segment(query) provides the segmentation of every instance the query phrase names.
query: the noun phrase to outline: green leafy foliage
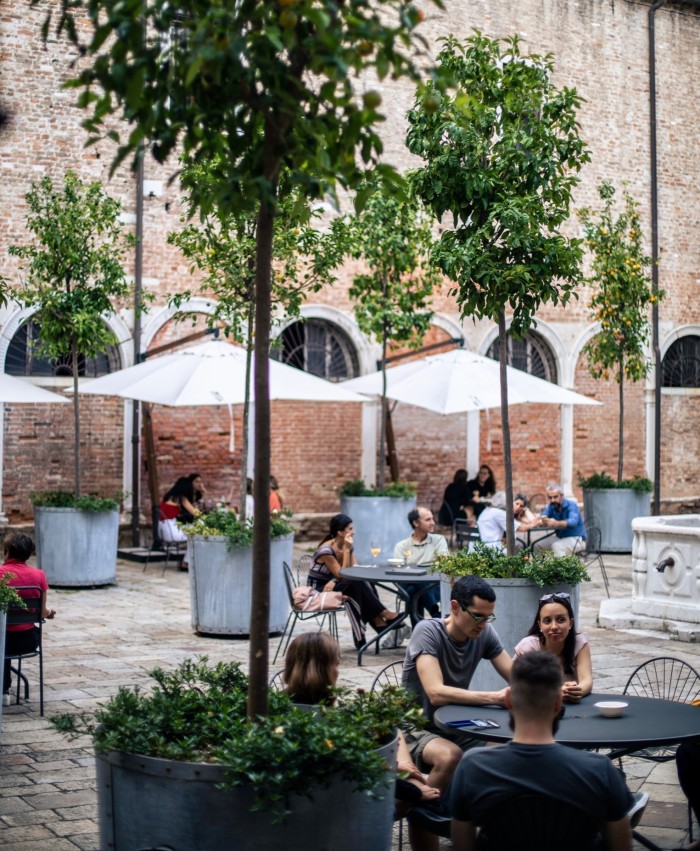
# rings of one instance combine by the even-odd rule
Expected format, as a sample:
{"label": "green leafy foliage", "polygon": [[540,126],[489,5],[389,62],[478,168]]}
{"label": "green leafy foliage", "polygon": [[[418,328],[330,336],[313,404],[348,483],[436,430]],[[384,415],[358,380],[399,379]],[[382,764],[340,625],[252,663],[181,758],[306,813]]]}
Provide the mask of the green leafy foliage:
{"label": "green leafy foliage", "polygon": [[586,477],[579,474],[578,479],[579,488],[591,490],[596,489],[630,489],[638,493],[651,492],[653,489],[653,483],[646,477],[637,476],[627,479],[618,480],[614,479],[604,471],[600,472],[596,472]]}
{"label": "green leafy foliage", "polygon": [[[252,545],[253,539],[253,519],[249,518],[243,522],[239,519],[233,511],[223,508],[216,508],[210,512],[197,516],[193,522],[183,526],[183,531],[189,535],[200,535],[206,538],[211,537],[225,537],[229,549],[236,547],[248,547]],[[293,527],[287,522],[292,512],[272,512],[270,520],[270,537],[275,538],[285,536],[293,533]]]}
{"label": "green leafy foliage", "polygon": [[359,479],[357,480],[349,480],[345,482],[340,492],[340,496],[355,497],[392,497],[406,499],[416,496],[416,487],[414,483],[400,482],[391,482],[385,488],[380,490],[367,486],[363,480]]}
{"label": "green leafy foliage", "polygon": [[337,776],[355,784],[359,790],[372,790],[384,781],[386,764],[375,748],[391,740],[401,724],[421,725],[422,712],[411,696],[401,688],[387,688],[378,693],[339,691],[334,705],[318,707],[317,714],[295,707],[285,693],[269,691],[270,715],[250,721],[245,716],[248,680],[237,663],[219,663],[210,667],[205,658],[184,661],[173,673],[157,669],[150,673],[157,683],[150,694],[138,687],[123,687],[91,716],[64,714],[51,719],[53,725],[67,736],[91,734],[97,752],[119,751],[179,761],[215,763],[228,767],[224,784],[228,789],[250,783],[255,791],[255,808],[271,811],[276,818],[283,817],[290,794],[310,796],[316,785],[328,786]]}
{"label": "green leafy foliage", "polygon": [[13,587],[9,584],[11,579],[15,578],[15,574],[6,571],[0,578],[0,612],[6,612],[10,608],[26,608],[26,604]]}
{"label": "green leafy foliage", "polygon": [[85,511],[108,512],[118,510],[125,494],[118,494],[113,497],[100,497],[93,494],[84,494],[78,497],[74,492],[54,491],[33,493],[30,498],[33,505],[39,507],[73,508]]}
{"label": "green leafy foliage", "polygon": [[474,575],[489,579],[505,579],[510,578],[529,579],[541,586],[550,586],[562,583],[576,585],[583,581],[590,581],[590,576],[580,559],[575,556],[557,556],[550,552],[539,553],[521,552],[510,556],[493,547],[488,546],[482,542],[477,542],[473,549],[468,552],[463,550],[438,557],[430,571],[454,577]]}
{"label": "green leafy foliage", "polygon": [[573,88],[556,89],[552,81],[554,68],[551,56],[522,55],[517,36],[499,42],[477,32],[462,42],[448,36],[438,56],[439,66],[452,88],[431,82],[419,95],[409,115],[408,148],[426,162],[411,175],[415,190],[444,227],[431,258],[455,284],[454,291],[463,315],[495,320],[507,309],[512,312],[511,334],[519,338],[531,327],[536,310],[544,303],[566,303],[580,278],[581,240],[564,237],[559,231],[569,214],[572,190],[579,180],[577,174],[589,157],[575,117],[582,100]]}

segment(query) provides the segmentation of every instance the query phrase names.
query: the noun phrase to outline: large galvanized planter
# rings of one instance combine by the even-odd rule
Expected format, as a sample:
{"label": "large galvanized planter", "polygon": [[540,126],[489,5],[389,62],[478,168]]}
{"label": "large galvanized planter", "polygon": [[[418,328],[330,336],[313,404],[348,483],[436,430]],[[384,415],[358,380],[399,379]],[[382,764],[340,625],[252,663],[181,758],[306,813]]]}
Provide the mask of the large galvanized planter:
{"label": "large galvanized planter", "polygon": [[[189,568],[192,626],[200,634],[248,636],[249,632],[253,576],[252,547],[234,547],[229,549],[225,537],[196,535],[189,538]],[[270,633],[277,633],[283,630],[289,614],[289,600],[284,576],[283,563],[292,564],[294,536],[290,534],[270,541]]]}
{"label": "large galvanized planter", "polygon": [[[0,660],[4,660],[5,646],[6,616],[6,613],[0,609]],[[0,734],[2,730],[2,701],[0,701]]]}
{"label": "large galvanized planter", "polygon": [[45,573],[49,585],[67,587],[84,587],[110,585],[116,583],[116,568],[119,526],[119,515],[117,510],[107,512],[87,511],[74,508],[62,508],[34,506],[37,564]]}
{"label": "large galvanized planter", "polygon": [[[545,594],[555,592],[567,592],[570,596],[575,618],[578,619],[580,587],[562,583],[552,587],[540,586],[528,579],[487,579],[488,584],[493,587],[496,595],[496,603],[495,610],[496,620],[493,625],[506,650],[511,657],[518,642],[528,634],[537,613],[540,598]],[[495,691],[504,688],[506,684],[488,660],[482,660],[478,666],[469,688],[480,691]],[[442,612],[449,612],[449,602],[454,578],[442,575],[440,584]]]}
{"label": "large galvanized planter", "polygon": [[381,548],[380,561],[393,557],[394,549],[397,542],[408,537],[412,533],[407,518],[408,513],[416,507],[416,498],[341,496],[340,511],[352,518],[355,532],[354,539],[355,554],[358,564],[372,564],[374,560],[371,553],[371,545],[374,541]]}
{"label": "large galvanized planter", "polygon": [[627,489],[619,489],[583,489],[585,518],[595,517],[601,530],[601,548],[602,552],[621,553],[631,553],[633,538],[632,519],[649,516],[651,494]]}
{"label": "large galvanized planter", "polygon": [[376,790],[377,798],[355,791],[353,784],[330,777],[328,788],[318,788],[311,799],[294,795],[286,802],[290,813],[282,823],[275,824],[269,812],[251,812],[254,795],[250,786],[227,791],[216,787],[224,780],[225,768],[217,765],[183,763],[117,752],[96,755],[100,851],[134,851],[138,849],[205,849],[209,851],[260,851],[264,849],[283,849],[287,851],[356,851],[360,849],[387,851],[391,848],[396,745],[395,741],[381,749],[390,767],[386,785]]}

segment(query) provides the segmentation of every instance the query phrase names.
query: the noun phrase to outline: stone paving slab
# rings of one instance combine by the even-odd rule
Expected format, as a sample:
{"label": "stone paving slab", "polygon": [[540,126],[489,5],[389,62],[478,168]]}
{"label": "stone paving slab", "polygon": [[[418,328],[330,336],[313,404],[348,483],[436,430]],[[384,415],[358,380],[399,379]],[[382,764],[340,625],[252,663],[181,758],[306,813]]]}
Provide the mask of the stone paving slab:
{"label": "stone paving slab", "polygon": [[[247,668],[249,643],[245,640],[202,637],[192,634],[188,574],[169,568],[163,577],[157,565],[143,572],[141,564],[119,561],[116,586],[110,588],[50,590],[50,605],[58,610],[57,618],[45,626],[45,709],[47,717],[59,712],[88,710],[117,691],[119,686],[147,682],[147,671],[156,666],[173,667],[189,656],[204,654],[214,662],[236,660]],[[71,741],[64,739],[39,714],[38,699],[3,708],[3,727],[0,737],[0,846],[6,851],[34,851],[41,847],[52,851],[98,850],[94,762],[88,738]],[[670,641],[668,636],[646,632],[616,632],[597,628],[597,614],[604,592],[600,574],[595,570],[593,582],[583,584],[578,627],[590,635],[596,691],[620,693],[631,671],[644,660],[657,655],[674,655],[700,668],[700,645]],[[627,758],[623,763],[631,789],[647,789],[652,797],[641,830],[666,849],[678,847],[686,840],[687,807],[676,780],[674,763],[658,764]],[[369,687],[379,669],[388,663],[404,657],[402,648],[366,655],[363,666],[358,668],[347,621],[339,619],[342,650],[341,683],[354,687]],[[614,598],[631,594],[631,570],[629,557],[605,556]],[[36,668],[31,659],[24,664],[35,697]],[[278,640],[272,637],[270,659],[274,656]],[[442,848],[450,848],[450,842],[442,840]]]}

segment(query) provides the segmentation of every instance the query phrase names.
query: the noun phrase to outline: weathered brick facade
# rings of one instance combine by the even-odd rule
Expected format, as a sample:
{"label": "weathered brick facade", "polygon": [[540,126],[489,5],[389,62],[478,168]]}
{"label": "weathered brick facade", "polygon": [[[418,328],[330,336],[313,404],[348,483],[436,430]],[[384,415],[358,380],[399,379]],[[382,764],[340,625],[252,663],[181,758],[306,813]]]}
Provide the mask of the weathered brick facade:
{"label": "weathered brick facade", "polygon": [[[650,237],[649,84],[647,38],[649,3],[626,0],[446,0],[444,12],[428,6],[424,31],[433,43],[450,32],[464,37],[474,27],[492,36],[520,35],[528,52],[554,53],[557,85],[574,85],[585,99],[579,119],[592,156],[575,197],[576,207],[598,202],[595,187],[604,177],[627,186],[641,203],[644,232]],[[38,32],[47,6],[31,10],[27,1],[0,6],[0,105],[11,117],[0,138],[0,273],[11,278],[17,274],[16,260],[7,255],[7,245],[24,240],[24,196],[31,182],[48,173],[58,180],[69,167],[85,179],[100,179],[122,203],[128,220],[133,222],[135,187],[126,167],[107,179],[113,148],[106,142],[85,150],[80,112],[72,106],[74,95],[60,86],[72,74],[70,48],[51,39],[44,50]],[[671,2],[656,12],[660,282],[668,295],[661,308],[661,352],[680,334],[700,334],[700,289],[698,281],[700,194],[694,169],[700,145],[700,20],[697,9]],[[550,347],[559,382],[605,402],[604,408],[576,408],[567,439],[574,445],[571,469],[561,469],[561,411],[547,406],[513,407],[511,417],[516,488],[539,492],[547,481],[604,468],[614,472],[617,460],[617,385],[591,380],[579,353],[592,331],[585,287],[566,308],[543,308],[538,331]],[[274,403],[272,466],[293,506],[300,510],[331,511],[337,506],[336,491],[344,479],[361,475],[362,438],[360,405]],[[72,481],[72,424],[69,407],[5,405],[3,509],[14,520],[30,515],[27,493]],[[223,496],[239,479],[242,411],[234,411],[235,450],[229,453],[229,417],[226,408],[169,410],[154,409],[154,429],[162,489],[183,473],[201,470],[214,497]],[[164,298],[193,284],[187,262],[166,241],[167,232],[178,227],[181,213],[176,182],[168,182],[174,169],[146,162],[146,177],[155,193],[144,201],[144,285],[156,298],[142,324],[145,351],[192,332],[189,325],[174,323]],[[398,405],[393,416],[403,479],[418,481],[420,498],[427,501],[440,494],[456,468],[465,465],[466,428],[463,416],[444,418],[416,408]],[[126,417],[122,401],[86,396],[82,407],[86,487],[108,493],[129,485],[128,462],[124,463]],[[697,390],[664,391],[662,409],[662,493],[687,497],[699,492],[695,477],[700,446]],[[625,474],[648,472],[651,456],[648,423],[654,421],[650,381],[626,389]],[[355,329],[347,289],[350,266],[332,291],[316,294],[303,312],[350,328],[362,372],[371,369],[378,350]],[[446,287],[435,299],[436,329],[429,341],[462,333],[469,348],[485,353],[495,334],[491,324],[460,320]],[[403,145],[404,114],[413,99],[410,87],[403,83],[384,93],[387,158],[404,167],[412,163]],[[498,410],[480,416],[479,455],[503,478]],[[12,304],[0,313],[0,365],[23,314]],[[126,312],[114,323],[124,367],[133,363],[130,313]],[[149,506],[144,476],[142,510]],[[572,233],[580,228],[574,219],[567,225]],[[55,389],[61,379],[44,382]]]}

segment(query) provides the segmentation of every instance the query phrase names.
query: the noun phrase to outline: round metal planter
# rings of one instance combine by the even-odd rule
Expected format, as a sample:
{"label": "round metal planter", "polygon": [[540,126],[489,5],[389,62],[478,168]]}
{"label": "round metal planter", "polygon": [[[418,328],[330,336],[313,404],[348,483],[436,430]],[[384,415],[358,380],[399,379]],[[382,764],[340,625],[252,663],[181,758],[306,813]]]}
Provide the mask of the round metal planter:
{"label": "round metal planter", "polygon": [[[547,593],[558,592],[567,592],[571,597],[571,603],[576,620],[578,616],[580,587],[567,584],[558,584],[554,587],[542,587],[527,579],[490,579],[486,582],[494,589],[496,596],[495,614],[496,620],[493,625],[507,653],[512,656],[516,644],[527,635],[534,621],[537,612],[540,597]],[[506,683],[487,660],[481,660],[471,681],[470,688],[479,691],[497,691],[505,687]],[[449,612],[449,602],[452,585],[452,577],[441,576],[441,606],[443,612]]]}
{"label": "round metal planter", "polygon": [[411,529],[407,517],[408,513],[416,507],[416,498],[376,497],[352,497],[342,496],[339,510],[352,518],[355,532],[354,541],[355,553],[358,564],[372,564],[374,560],[371,553],[371,545],[374,541],[381,549],[380,562],[393,557],[395,544],[411,535]]}
{"label": "round metal planter", "polygon": [[[287,802],[290,814],[278,825],[268,812],[251,812],[254,796],[250,786],[227,791],[217,788],[224,778],[225,770],[222,766],[173,762],[123,753],[96,754],[100,851],[167,848],[176,851],[203,849],[207,851],[260,851],[264,849],[283,849],[287,851],[356,851],[360,849],[387,851],[391,848],[393,813],[394,768],[388,775],[388,785],[378,791],[379,799],[355,791],[351,783],[331,779],[329,787],[316,790],[312,799],[292,795]],[[382,749],[389,765],[395,766],[396,740]]]}
{"label": "round metal planter", "polygon": [[37,564],[45,573],[49,585],[64,587],[83,587],[108,585],[116,583],[116,567],[119,529],[119,515],[117,510],[108,512],[86,511],[74,508],[59,508],[34,506]]}
{"label": "round metal planter", "polygon": [[[248,636],[250,629],[250,621],[253,575],[252,547],[235,547],[228,549],[226,538],[219,536],[193,536],[189,539],[190,561],[189,573],[192,625],[196,632],[203,634]],[[269,633],[278,633],[283,630],[289,614],[289,600],[284,577],[283,562],[292,565],[294,535],[290,535],[270,540],[270,614]]]}

